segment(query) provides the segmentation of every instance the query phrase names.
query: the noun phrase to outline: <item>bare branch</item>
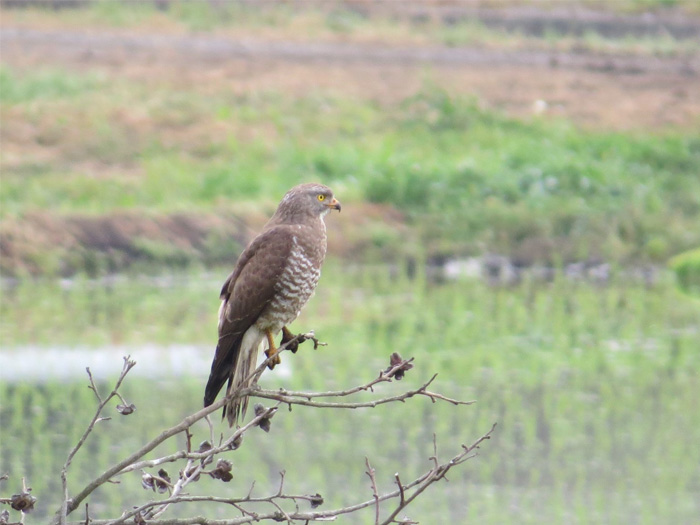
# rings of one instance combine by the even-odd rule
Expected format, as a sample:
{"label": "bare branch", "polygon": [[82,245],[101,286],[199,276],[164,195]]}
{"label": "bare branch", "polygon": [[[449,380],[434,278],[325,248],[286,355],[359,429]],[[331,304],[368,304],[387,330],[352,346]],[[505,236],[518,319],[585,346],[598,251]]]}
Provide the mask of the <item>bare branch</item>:
{"label": "bare branch", "polygon": [[[294,392],[283,390],[274,391],[254,388],[244,389],[239,393],[233,395],[245,395],[249,394],[256,397],[271,399],[288,405],[295,404],[319,408],[344,408],[348,409],[371,408],[384,404],[400,401],[419,395],[445,400],[456,405],[469,405],[475,401],[458,401],[427,391],[427,387],[435,380],[436,374],[420,387],[395,396],[377,399],[373,401],[352,403],[342,403],[315,401],[308,400],[308,398],[327,397],[346,397],[355,393],[369,390],[371,386],[391,380],[384,377],[386,373],[382,372],[379,377],[363,385],[345,390],[320,393]],[[134,463],[125,466],[111,476],[145,468],[153,467],[182,459],[200,460],[213,454],[210,452],[199,453],[181,450],[172,454],[158,458]],[[257,417],[232,435],[224,444],[212,449],[215,454],[227,449],[233,441],[243,435],[247,429],[257,424],[261,419],[272,416],[263,414],[263,418]],[[203,413],[207,415],[218,410],[229,398],[225,398],[192,416],[192,423],[201,418],[196,416]],[[163,441],[159,441],[151,449],[150,444],[142,449],[141,457]],[[183,427],[183,422],[164,433],[171,437],[174,430]],[[264,370],[265,362],[258,367]]]}
{"label": "bare branch", "polygon": [[61,477],[64,499],[62,506],[59,512],[59,522],[61,525],[65,524],[68,514],[77,508],[80,503],[80,500],[73,506],[69,500],[67,477],[67,472],[73,459],[87,439],[94,428],[95,424],[105,419],[100,417],[102,411],[108,402],[117,395],[117,392],[129,371],[135,366],[136,362],[130,359],[130,355],[123,358],[124,362],[121,373],[109,395],[103,400],[100,395],[89,368],[86,368],[90,383],[89,387],[95,394],[98,400],[98,406],[92,419],[78,442],[69,453],[61,472]]}
{"label": "bare branch", "polygon": [[[239,518],[215,520],[199,516],[187,518],[160,519],[148,521],[150,525],[240,525],[267,520],[279,521],[281,517],[289,521],[327,521],[372,506],[377,506],[379,502],[399,498],[398,507],[380,524],[387,525],[395,521],[396,515],[431,485],[442,478],[453,467],[474,456],[473,452],[484,441],[489,439],[496,426],[495,423],[490,430],[471,445],[462,445],[462,451],[446,462],[433,467],[416,479],[391,492],[373,497],[369,500],[350,506],[324,511],[300,512],[291,512],[281,516],[279,511],[263,513],[249,513]],[[182,496],[166,499],[159,502],[150,502],[138,508],[135,512],[143,511],[158,505],[191,502],[206,502],[228,504],[238,508],[245,503],[271,503],[277,499],[284,499],[313,501],[316,496],[279,494],[279,489],[273,496],[253,498],[249,495],[244,498],[223,498],[211,496]],[[128,518],[123,516],[117,520],[92,520],[90,525],[115,525],[125,522]],[[67,525],[82,525],[82,522],[71,522]],[[404,495],[412,489],[413,493],[408,498]],[[400,523],[412,523],[404,520]]]}
{"label": "bare branch", "polygon": [[[179,424],[164,431],[140,449],[107,470],[101,475],[87,485],[74,498],[69,498],[66,481],[64,481],[64,500],[62,508],[59,512],[59,524],[64,525],[65,517],[76,509],[84,499],[88,496],[97,488],[107,482],[114,476],[120,473],[165,441],[189,428],[197,421],[220,409],[233,398],[249,395],[255,389],[253,387],[236,391],[214,403],[183,419]],[[99,414],[104,406],[115,394],[126,374],[136,364],[126,356],[124,369],[112,393],[98,408],[96,414],[78,445],[72,450],[66,463],[65,470],[75,454],[91,431]],[[308,334],[302,334],[280,347],[280,351],[284,350],[295,341],[308,336]],[[268,359],[256,369],[254,375],[259,375],[266,369]],[[228,446],[244,432],[237,432],[227,441]],[[253,421],[258,422],[260,418],[256,417]],[[244,429],[251,428],[249,424],[244,427]],[[271,417],[268,413],[267,417]]]}
{"label": "bare branch", "polygon": [[346,390],[321,393],[292,392],[281,389],[277,391],[257,389],[252,391],[251,396],[270,399],[289,405],[299,405],[320,408],[339,408],[346,409],[373,408],[382,404],[406,400],[415,396],[426,396],[434,402],[438,399],[443,400],[455,405],[470,405],[476,401],[462,401],[449,398],[445,396],[428,391],[427,387],[436,379],[437,373],[417,389],[409,390],[397,395],[366,402],[341,402],[315,401],[314,398],[327,397],[345,397],[361,391],[371,390],[376,383],[391,381],[391,379],[384,377],[383,371],[378,378],[364,385]]}
{"label": "bare branch", "polygon": [[[207,469],[217,455],[238,448],[245,433],[258,426],[267,431],[270,419],[277,413],[280,404],[308,406],[314,408],[336,408],[347,409],[370,408],[419,396],[427,397],[433,402],[444,401],[454,405],[468,405],[474,402],[453,399],[427,389],[437,379],[435,375],[418,387],[398,394],[365,401],[332,401],[364,392],[374,392],[377,385],[398,380],[411,368],[413,359],[403,360],[397,353],[391,357],[391,366],[366,383],[345,390],[324,392],[298,392],[281,389],[277,391],[259,389],[256,385],[233,392],[217,402],[185,418],[178,424],[164,431],[142,447],[89,483],[70,500],[65,475],[72,459],[80,448],[97,421],[101,420],[101,411],[109,400],[117,396],[126,407],[126,402],[117,391],[133,363],[126,358],[124,369],[112,392],[102,400],[88,369],[91,387],[100,402],[94,417],[80,441],[70,453],[62,472],[65,499],[57,517],[61,525],[77,525],[82,522],[67,522],[66,516],[75,510],[98,487],[126,473],[142,470],[150,481],[145,488],[157,488],[169,494],[165,498],[148,502],[124,512],[119,518],[105,520],[90,519],[86,506],[86,519],[93,525],[118,525],[132,522],[159,525],[234,525],[264,521],[309,522],[327,521],[370,507],[374,508],[374,524],[413,523],[409,520],[397,521],[396,516],[431,485],[444,478],[450,469],[475,456],[474,451],[480,443],[489,438],[495,427],[470,446],[462,445],[462,450],[445,464],[439,464],[435,440],[431,468],[409,483],[403,484],[398,473],[394,474],[397,489],[384,494],[379,492],[375,470],[366,458],[366,466],[372,489],[372,499],[357,504],[330,510],[314,510],[324,502],[320,494],[304,495],[285,493],[285,472],[280,472],[280,483],[276,493],[266,496],[253,496],[254,481],[247,496],[235,498],[193,495],[183,492],[187,486],[206,475],[226,481],[231,479],[231,463],[220,458],[215,469]],[[233,398],[251,396],[276,401],[271,407],[256,406],[255,415],[248,423],[235,429],[226,437],[222,434],[216,446],[209,414],[219,410]],[[241,513],[239,517],[222,520],[214,520],[201,516],[173,518],[162,518],[163,513],[172,506],[189,502],[206,502],[231,505]],[[164,442],[180,434],[186,435],[183,450],[154,459],[143,460],[144,456]],[[210,441],[203,442],[196,451],[192,445],[191,425],[204,418],[209,426]],[[178,478],[172,479],[163,469],[156,475],[144,470],[184,459]],[[286,351],[293,343],[309,339],[319,344],[311,332],[298,335],[279,348]],[[394,510],[381,522],[381,502],[396,499]],[[260,364],[253,374],[256,379],[265,371],[269,359]],[[299,502],[308,502],[313,510],[302,511]],[[254,508],[261,505],[268,508]]]}
{"label": "bare branch", "polygon": [[366,456],[365,461],[367,469],[366,473],[370,480],[374,499],[375,501],[375,525],[379,524],[380,509],[379,502],[380,497],[378,491],[376,483],[375,473],[375,469],[371,467],[370,463],[368,458]]}
{"label": "bare branch", "polygon": [[395,474],[395,479],[396,483],[399,488],[400,498],[400,505],[404,505],[405,503],[405,497],[404,488],[401,482],[400,477],[398,472],[396,473]]}
{"label": "bare branch", "polygon": [[[316,392],[307,392],[289,391],[281,388],[277,392],[285,396],[305,398],[310,400],[319,397],[346,397],[359,392],[368,391],[373,391],[373,386],[379,383],[388,382],[392,382],[392,378],[398,369],[413,361],[415,358],[410,358],[384,371],[380,371],[378,377],[364,384],[349,389],[338,391]],[[437,373],[431,381],[436,377]]]}
{"label": "bare branch", "polygon": [[[246,425],[237,429],[229,438],[224,441],[217,447],[213,447],[204,452],[198,452],[188,453],[185,451],[180,451],[170,456],[166,456],[170,461],[174,461],[171,457],[178,456],[178,459],[185,457],[192,460],[202,460],[198,466],[191,472],[185,470],[183,475],[173,489],[171,497],[176,498],[183,488],[196,479],[201,474],[207,458],[212,457],[224,451],[230,450],[233,442],[247,431],[257,425],[260,419],[271,417],[276,411],[278,407],[272,407],[254,418]],[[162,514],[170,504],[165,500],[158,502],[153,502],[126,513],[118,519],[109,522],[115,525],[120,524],[146,510],[157,505],[162,507],[147,516],[156,517]],[[110,476],[119,475],[142,468],[141,466],[155,466],[153,465],[148,465],[151,461],[129,464]],[[211,407],[207,407],[193,415],[188,417],[175,427],[166,431],[171,437],[179,432],[175,432],[172,430],[186,424],[190,418],[193,418],[199,414],[207,411]],[[217,405],[225,403],[225,398],[215,405]],[[149,446],[160,438],[160,436],[147,445]],[[166,461],[160,461],[156,464],[164,463]],[[184,427],[188,429],[191,424]],[[200,416],[195,421],[204,417]],[[146,452],[138,456],[142,457]],[[124,464],[123,460],[119,465]],[[110,471],[115,469],[114,466]],[[101,477],[105,477],[104,473]]]}
{"label": "bare branch", "polygon": [[443,464],[438,464],[437,455],[437,447],[434,439],[434,456],[429,459],[434,459],[435,465],[424,477],[420,482],[416,484],[416,489],[409,498],[404,498],[402,488],[398,491],[403,495],[396,509],[383,521],[381,525],[389,525],[395,521],[396,516],[431,485],[438,480],[443,479],[449,470],[455,466],[475,456],[472,452],[477,449],[482,442],[489,439],[496,427],[496,423],[494,423],[489,431],[469,446],[462,444],[462,451],[447,462]]}
{"label": "bare branch", "polygon": [[88,375],[90,384],[88,386],[89,389],[93,391],[93,392],[97,398],[98,403],[100,404],[102,403],[102,399],[100,395],[96,385],[93,378],[91,371],[89,367],[86,367],[86,371]]}

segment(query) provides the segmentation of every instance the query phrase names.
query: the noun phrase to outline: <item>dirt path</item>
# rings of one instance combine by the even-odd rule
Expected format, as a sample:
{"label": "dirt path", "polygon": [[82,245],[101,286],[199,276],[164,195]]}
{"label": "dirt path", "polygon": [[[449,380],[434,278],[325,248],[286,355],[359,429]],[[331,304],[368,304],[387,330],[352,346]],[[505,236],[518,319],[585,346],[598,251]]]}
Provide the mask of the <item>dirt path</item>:
{"label": "dirt path", "polygon": [[459,67],[478,66],[496,67],[515,66],[570,70],[599,71],[615,74],[679,74],[695,78],[700,72],[700,57],[665,57],[599,54],[586,52],[575,53],[535,50],[519,50],[515,51],[464,47],[412,46],[381,46],[355,43],[240,40],[211,37],[106,33],[99,34],[70,31],[46,31],[27,29],[4,28],[0,37],[3,46],[19,47],[23,50],[40,48],[66,60],[81,59],[88,50],[92,60],[108,60],[116,54],[129,53],[134,60],[161,55],[175,55],[181,60],[196,60],[190,65],[239,59],[283,60],[293,62],[340,62],[350,65],[359,63],[378,65],[413,65],[428,64]]}
{"label": "dirt path", "polygon": [[21,68],[58,64],[80,70],[95,70],[148,82],[165,82],[189,85],[226,82],[232,91],[273,90],[302,94],[317,89],[382,101],[396,100],[414,93],[428,80],[454,92],[475,95],[486,104],[520,116],[538,112],[567,117],[583,125],[618,129],[692,126],[700,117],[700,57],[662,57],[519,49],[514,51],[466,47],[387,46],[352,43],[245,40],[205,36],[150,35],[124,32],[104,33],[3,27],[0,36],[3,62]]}

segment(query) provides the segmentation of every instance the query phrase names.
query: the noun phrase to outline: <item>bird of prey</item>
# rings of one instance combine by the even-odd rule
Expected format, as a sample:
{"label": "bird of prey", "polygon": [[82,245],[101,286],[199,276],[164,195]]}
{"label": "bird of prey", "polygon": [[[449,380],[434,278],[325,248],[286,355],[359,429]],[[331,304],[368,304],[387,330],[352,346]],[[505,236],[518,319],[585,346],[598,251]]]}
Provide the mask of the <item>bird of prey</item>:
{"label": "bird of prey", "polygon": [[[267,345],[266,355],[271,358],[270,369],[280,362],[273,337],[282,330],[282,345],[293,338],[286,326],[298,317],[301,310],[313,293],[320,277],[321,266],[325,256],[327,241],[324,217],[331,209],[340,211],[341,205],[329,188],[321,184],[312,183],[299,185],[289,190],[260,234],[252,240],[239,257],[233,271],[226,280],[221,291],[218,330],[219,338],[204,398],[204,407],[211,405],[228,380],[227,394],[252,385],[251,376],[255,370],[259,345],[266,339]],[[248,398],[235,397],[223,409],[231,427],[245,415]]]}

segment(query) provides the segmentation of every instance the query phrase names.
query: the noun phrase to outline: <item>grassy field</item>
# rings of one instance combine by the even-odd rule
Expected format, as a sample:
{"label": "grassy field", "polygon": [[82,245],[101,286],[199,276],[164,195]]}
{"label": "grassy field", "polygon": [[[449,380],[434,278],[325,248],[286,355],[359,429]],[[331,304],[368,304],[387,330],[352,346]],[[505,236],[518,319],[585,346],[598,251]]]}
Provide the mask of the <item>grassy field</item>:
{"label": "grassy field", "polygon": [[[238,3],[174,2],[163,10],[152,4],[97,2],[77,10],[3,9],[3,27],[86,37],[107,29],[129,37],[134,47],[128,60],[117,49],[86,51],[74,57],[61,39],[36,48],[8,41],[0,70],[0,124],[2,128],[0,211],[1,269],[4,275],[98,273],[125,269],[130,257],[114,248],[90,247],[56,238],[47,226],[68,218],[91,221],[125,212],[159,218],[185,212],[203,217],[230,214],[245,218],[265,216],[291,184],[317,179],[332,186],[347,208],[363,216],[365,203],[378,203],[400,214],[406,230],[378,220],[344,231],[345,252],[383,258],[463,256],[495,251],[523,264],[601,259],[623,264],[657,264],[700,244],[700,139],[692,76],[643,71],[635,73],[575,71],[571,75],[563,68],[500,67],[389,63],[378,70],[363,64],[234,57],[226,61],[203,55],[195,62],[174,48],[139,46],[152,35],[246,41],[249,36],[268,43],[304,40],[319,46],[341,42],[388,48],[397,45],[451,47],[521,53],[540,47],[558,53],[578,54],[586,39],[608,42],[600,51],[620,57],[640,51],[656,61],[667,57],[662,49],[639,47],[624,36],[528,34],[482,27],[477,23],[408,16],[346,8],[294,8],[273,3],[257,11]],[[156,268],[169,264],[206,265],[235,257],[239,245],[222,246],[221,236],[205,240],[197,253],[180,253],[157,238],[135,239],[133,247]],[[693,15],[692,2],[615,2],[620,12],[672,6]],[[669,37],[677,55],[684,53],[685,39],[655,34],[651,40],[663,48]],[[552,84],[532,82],[539,76],[558,78]],[[38,215],[42,231],[26,227]],[[560,48],[570,37],[575,40],[570,51]]]}
{"label": "grassy field", "polygon": [[21,219],[28,213],[108,215],[117,211],[136,210],[152,215],[186,211],[232,210],[243,215],[263,204],[269,207],[292,185],[304,179],[327,182],[350,208],[363,201],[388,204],[401,211],[417,234],[411,244],[379,228],[371,242],[388,244],[405,253],[479,253],[486,250],[534,259],[532,244],[545,259],[581,260],[591,256],[623,262],[658,262],[700,243],[700,231],[695,227],[700,213],[700,136],[693,131],[635,132],[584,131],[564,121],[548,118],[515,119],[482,107],[473,99],[451,95],[430,81],[412,97],[385,103],[336,96],[324,91],[294,97],[278,91],[236,95],[220,83],[203,92],[199,87],[145,86],[132,81],[53,68],[23,71],[4,66],[0,71],[3,134],[1,207],[3,219]]}
{"label": "grassy field", "polygon": [[[481,454],[406,514],[425,523],[472,520],[482,523],[691,523],[698,513],[700,420],[694,406],[700,392],[696,349],[698,306],[663,283],[652,289],[621,283],[604,288],[561,280],[545,287],[531,282],[511,289],[491,288],[475,280],[434,287],[386,268],[345,269],[331,264],[325,273],[318,293],[295,327],[313,330],[331,346],[315,352],[309,348],[285,357],[291,364],[291,376],[268,373],[265,386],[310,390],[338,389],[372,378],[394,350],[416,359],[416,367],[403,382],[381,392],[412,387],[438,371],[437,389],[453,397],[478,400],[475,406],[454,407],[415,400],[397,407],[335,415],[299,409],[277,415],[270,434],[245,441],[242,449],[232,454],[236,475],[231,487],[211,482],[197,484],[197,494],[245,492],[254,479],[260,494],[275,490],[279,471],[286,468],[289,491],[323,493],[329,507],[371,497],[363,471],[365,454],[377,469],[381,486],[388,491],[397,468],[406,479],[426,468],[434,431],[445,458],[499,422],[495,437],[482,447]],[[217,289],[209,274],[182,276],[167,283],[124,281],[106,289],[83,280],[62,288],[55,282],[40,283],[45,292],[37,302],[36,284],[25,283],[4,295],[1,327],[5,359],[19,359],[25,345],[93,348],[102,361],[101,349],[117,344],[138,361],[145,344],[210,344]],[[0,386],[1,469],[14,479],[27,475],[40,504],[35,519],[51,513],[58,485],[58,470],[93,406],[92,394],[83,379],[66,382],[8,382]],[[134,416],[104,423],[73,466],[73,486],[123,457],[126,452],[199,407],[205,377],[186,375],[175,380],[135,378],[127,382],[125,396],[139,408]],[[134,474],[97,494],[89,506],[95,518],[154,497],[140,487],[140,475]],[[113,354],[114,373],[120,368],[121,354]],[[208,433],[202,426],[194,438],[197,443]],[[194,506],[187,514],[204,510]]]}

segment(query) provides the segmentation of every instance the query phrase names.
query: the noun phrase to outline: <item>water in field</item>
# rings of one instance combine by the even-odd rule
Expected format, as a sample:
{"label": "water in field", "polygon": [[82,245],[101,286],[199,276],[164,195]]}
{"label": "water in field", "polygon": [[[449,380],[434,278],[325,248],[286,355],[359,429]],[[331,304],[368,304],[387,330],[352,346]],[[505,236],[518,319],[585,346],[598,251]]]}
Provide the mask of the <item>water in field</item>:
{"label": "water in field", "polygon": [[[418,386],[436,371],[439,375],[432,389],[454,398],[477,400],[475,405],[457,407],[420,398],[371,410],[333,412],[300,407],[276,414],[269,435],[257,430],[247,435],[241,448],[227,455],[235,467],[231,483],[207,479],[190,486],[192,494],[245,495],[255,481],[255,496],[276,492],[283,469],[287,493],[324,495],[324,509],[369,500],[372,494],[365,470],[365,456],[376,470],[380,492],[393,490],[396,471],[406,483],[430,467],[434,435],[440,460],[446,461],[498,422],[493,438],[482,446],[477,457],[462,465],[401,514],[423,523],[693,523],[700,514],[700,350],[700,310],[662,280],[652,288],[633,283],[598,286],[561,280],[548,284],[526,282],[511,288],[492,288],[477,280],[434,285],[380,268],[360,271],[329,267],[312,302],[294,326],[299,330],[313,329],[329,346],[314,351],[307,342],[296,355],[285,354],[283,367],[263,376],[263,387],[303,390],[343,389],[369,380],[386,367],[392,350],[416,360],[403,382],[380,386],[374,395],[379,396]],[[213,350],[219,280],[209,275],[187,275],[162,281],[136,278],[107,282],[23,282],[2,291],[0,393],[0,471],[11,474],[0,490],[14,494],[25,476],[39,501],[28,522],[42,522],[55,511],[60,493],[59,472],[70,446],[78,440],[95,407],[94,395],[87,388],[86,365],[106,392],[121,368],[123,355],[130,354],[138,363],[122,389],[126,399],[138,408],[127,418],[108,408],[112,420],[101,422],[71,466],[69,487],[74,494],[91,478],[199,407]],[[161,495],[143,490],[139,471],[97,491],[89,503],[93,518],[105,518]],[[171,516],[238,516],[230,507],[192,503]],[[184,447],[184,435],[149,455],[154,458]],[[210,437],[203,423],[193,428],[195,444]],[[371,522],[371,512],[338,523]],[[172,478],[182,465],[165,465]],[[216,420],[216,432],[228,430]]]}

